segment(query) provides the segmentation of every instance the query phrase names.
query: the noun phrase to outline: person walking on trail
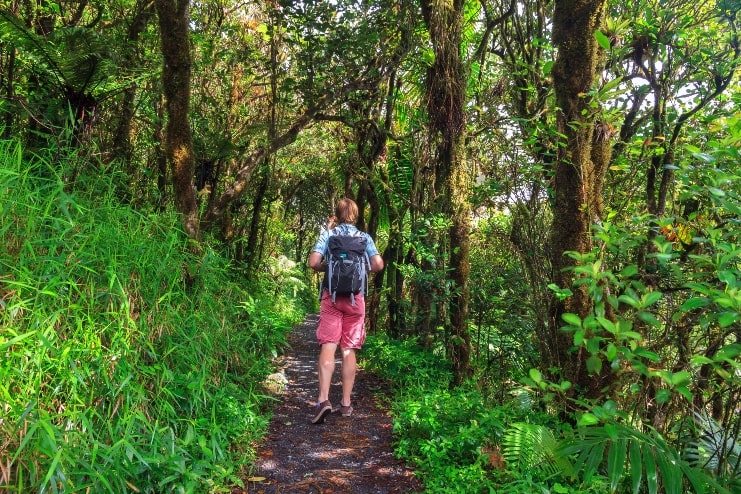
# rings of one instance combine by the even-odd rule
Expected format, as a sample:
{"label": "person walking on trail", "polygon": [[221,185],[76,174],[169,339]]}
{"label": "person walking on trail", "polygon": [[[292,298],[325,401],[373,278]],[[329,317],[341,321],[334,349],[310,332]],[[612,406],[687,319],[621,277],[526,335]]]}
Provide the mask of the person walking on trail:
{"label": "person walking on trail", "polygon": [[[343,198],[336,204],[335,211],[336,227],[322,231],[309,256],[308,264],[314,271],[325,273],[321,289],[319,321],[316,334],[320,349],[318,361],[318,397],[312,424],[321,424],[333,410],[329,397],[329,389],[335,366],[335,354],[339,345],[342,353],[342,398],[339,411],[345,417],[352,415],[351,395],[356,373],[356,351],[361,349],[365,339],[365,296],[367,289],[367,271],[376,272],[383,269],[384,263],[370,235],[359,230],[355,225],[358,215],[357,203],[348,198]],[[343,277],[355,277],[348,282]]]}

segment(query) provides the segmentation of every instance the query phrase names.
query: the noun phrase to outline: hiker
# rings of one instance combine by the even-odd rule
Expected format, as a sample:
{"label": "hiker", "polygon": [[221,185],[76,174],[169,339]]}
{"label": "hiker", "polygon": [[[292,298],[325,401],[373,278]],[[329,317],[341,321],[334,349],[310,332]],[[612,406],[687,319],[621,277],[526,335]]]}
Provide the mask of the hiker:
{"label": "hiker", "polygon": [[[356,371],[356,350],[360,350],[365,340],[365,296],[367,289],[367,271],[376,272],[383,269],[383,260],[369,234],[360,231],[355,225],[358,215],[357,203],[348,198],[343,198],[335,206],[336,227],[323,230],[309,255],[308,264],[314,271],[325,273],[321,288],[319,321],[316,333],[318,342],[321,347],[318,362],[318,397],[313,424],[321,424],[333,410],[329,398],[329,389],[335,366],[335,353],[339,344],[342,354],[342,397],[339,410],[344,417],[352,415],[351,397]],[[343,266],[349,265],[359,249],[362,255],[352,270],[357,279],[347,281],[353,283],[353,288],[344,287],[345,280],[339,279],[344,275]],[[340,259],[335,262],[338,245],[344,245],[346,251],[339,254]]]}

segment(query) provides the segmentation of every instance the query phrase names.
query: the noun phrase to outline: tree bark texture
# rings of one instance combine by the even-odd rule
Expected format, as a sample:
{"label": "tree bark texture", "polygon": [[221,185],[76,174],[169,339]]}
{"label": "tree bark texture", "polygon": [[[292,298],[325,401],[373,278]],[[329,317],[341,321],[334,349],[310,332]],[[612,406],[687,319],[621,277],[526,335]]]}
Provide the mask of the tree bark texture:
{"label": "tree bark texture", "polygon": [[166,100],[167,119],[165,149],[171,167],[176,207],[181,214],[185,231],[191,238],[198,238],[199,234],[198,212],[195,189],[193,178],[195,166],[192,137],[189,118],[190,94],[190,87],[192,64],[190,50],[189,23],[189,0],[156,0],[155,4],[159,22],[163,63],[162,84]]}
{"label": "tree bark texture", "polygon": [[[131,138],[132,122],[135,112],[135,101],[137,90],[137,83],[132,83],[123,93],[122,101],[119,110],[116,128],[113,138],[113,156],[128,161],[131,154]],[[137,9],[128,30],[126,40],[129,46],[124,55],[124,63],[129,67],[133,67],[136,62],[137,45],[140,35],[144,32],[155,13],[154,5],[148,1],[140,0],[137,4]]]}
{"label": "tree bark texture", "polygon": [[467,78],[461,52],[464,4],[463,0],[432,1],[422,0],[422,11],[434,51],[435,59],[427,74],[426,83],[426,102],[430,123],[431,141],[435,149],[436,184],[440,187],[438,196],[441,212],[449,213],[452,223],[449,232],[449,249],[452,287],[451,291],[450,316],[451,335],[450,356],[454,368],[456,385],[470,376],[471,341],[467,326],[469,299],[468,281],[469,275],[469,237],[470,229],[469,180],[465,155],[465,107]]}
{"label": "tree bark texture", "polygon": [[[564,139],[558,151],[553,181],[554,209],[551,237],[551,254],[554,282],[562,287],[572,287],[574,273],[563,269],[575,262],[564,254],[569,251],[588,253],[592,246],[590,226],[601,209],[601,189],[605,171],[604,150],[595,145],[595,117],[589,96],[599,70],[599,48],[595,36],[603,21],[606,4],[605,0],[556,0],[553,27],[553,39],[558,51],[552,74],[559,112],[557,118],[557,129]],[[547,366],[561,369],[562,377],[572,382],[579,393],[587,397],[597,396],[604,385],[601,375],[589,376],[585,364],[586,356],[582,350],[572,353],[573,339],[571,334],[560,331],[562,313],[574,313],[583,318],[592,313],[593,305],[585,290],[577,287],[572,296],[562,301],[554,300],[551,312],[550,339],[540,344]]]}

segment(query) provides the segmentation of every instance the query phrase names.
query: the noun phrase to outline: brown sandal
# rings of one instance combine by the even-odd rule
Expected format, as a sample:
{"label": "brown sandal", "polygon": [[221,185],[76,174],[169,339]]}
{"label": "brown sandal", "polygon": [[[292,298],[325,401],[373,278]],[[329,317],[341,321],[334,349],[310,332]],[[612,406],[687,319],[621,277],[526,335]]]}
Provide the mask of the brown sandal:
{"label": "brown sandal", "polygon": [[328,415],[332,413],[332,406],[329,400],[325,400],[325,401],[321,403],[317,403],[316,408],[316,413],[315,417],[311,421],[312,424],[319,424],[323,423],[325,419]]}

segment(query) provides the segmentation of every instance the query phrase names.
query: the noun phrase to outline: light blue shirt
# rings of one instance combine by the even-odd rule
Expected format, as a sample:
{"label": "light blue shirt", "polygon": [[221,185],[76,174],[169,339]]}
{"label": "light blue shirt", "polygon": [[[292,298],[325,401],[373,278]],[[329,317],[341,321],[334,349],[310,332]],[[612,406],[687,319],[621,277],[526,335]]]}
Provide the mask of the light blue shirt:
{"label": "light blue shirt", "polygon": [[362,235],[367,239],[366,246],[366,253],[370,259],[373,255],[379,255],[379,252],[373,240],[369,234],[361,231],[354,225],[346,223],[343,223],[331,230],[323,230],[313,248],[313,252],[319,252],[322,256],[326,257],[328,246],[328,242],[330,234],[339,235]]}

